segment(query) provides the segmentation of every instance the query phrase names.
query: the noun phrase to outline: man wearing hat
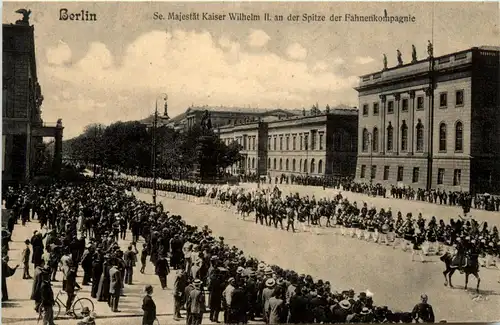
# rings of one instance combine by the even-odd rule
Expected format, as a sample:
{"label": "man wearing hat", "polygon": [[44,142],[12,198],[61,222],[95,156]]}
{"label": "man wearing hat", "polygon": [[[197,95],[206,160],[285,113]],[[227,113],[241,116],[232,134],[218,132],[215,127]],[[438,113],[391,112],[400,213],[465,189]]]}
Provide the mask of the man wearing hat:
{"label": "man wearing hat", "polygon": [[202,321],[203,315],[206,309],[205,300],[205,296],[202,290],[202,281],[196,278],[193,282],[194,289],[190,293],[187,299],[186,308],[189,312],[189,317],[187,321],[187,325],[200,325]]}
{"label": "man wearing hat", "polygon": [[210,275],[208,286],[209,296],[210,320],[210,321],[218,323],[218,319],[221,308],[222,302],[222,294],[224,289],[222,279],[220,272],[215,268]]}
{"label": "man wearing hat", "polygon": [[144,311],[142,325],[152,325],[156,319],[156,306],[152,298],[153,291],[153,287],[150,285],[145,286],[145,291],[146,295],[143,299],[142,310]]}
{"label": "man wearing hat", "polygon": [[412,317],[416,322],[423,323],[434,323],[435,319],[433,310],[432,306],[428,303],[428,297],[426,294],[422,294],[421,297],[421,302],[416,305],[415,306],[412,312]]}
{"label": "man wearing hat", "polygon": [[228,281],[228,284],[224,290],[222,295],[223,297],[224,320],[224,324],[229,322],[231,318],[230,313],[230,308],[232,300],[233,293],[235,289],[234,285],[235,283],[235,279],[231,277]]}
{"label": "man wearing hat", "polygon": [[2,302],[7,301],[9,300],[8,295],[8,293],[6,281],[7,278],[13,275],[19,266],[20,265],[16,265],[13,269],[8,264],[9,260],[9,256],[5,256],[2,260],[2,282],[0,283],[2,291]]}
{"label": "man wearing hat", "polygon": [[54,318],[53,307],[55,303],[54,296],[51,284],[49,278],[44,278],[41,285],[40,290],[41,305],[44,311],[43,316],[43,325],[54,325]]}
{"label": "man wearing hat", "polygon": [[276,283],[274,279],[270,278],[268,279],[267,279],[265,283],[265,287],[262,292],[262,300],[263,314],[264,320],[267,324],[269,321],[269,314],[268,316],[269,308],[269,301],[272,296],[274,292],[275,286]]}
{"label": "man wearing hat", "polygon": [[23,279],[30,279],[32,278],[29,273],[29,260],[31,251],[29,245],[30,247],[30,241],[31,240],[27,239],[25,241],[25,247],[22,253],[23,273]]}

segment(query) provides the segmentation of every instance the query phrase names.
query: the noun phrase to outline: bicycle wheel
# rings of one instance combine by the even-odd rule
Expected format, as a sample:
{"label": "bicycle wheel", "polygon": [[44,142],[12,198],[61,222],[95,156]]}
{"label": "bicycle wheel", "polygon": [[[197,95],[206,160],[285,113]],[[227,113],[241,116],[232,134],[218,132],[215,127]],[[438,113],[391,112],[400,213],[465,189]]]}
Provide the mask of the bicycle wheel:
{"label": "bicycle wheel", "polygon": [[57,319],[59,317],[61,310],[61,304],[57,301],[55,301],[55,303],[53,307],[53,311],[54,319]]}
{"label": "bicycle wheel", "polygon": [[82,317],[82,313],[81,313],[84,307],[87,307],[90,311],[91,313],[94,312],[94,304],[90,299],[86,298],[78,298],[74,303],[72,307],[72,312],[78,317]]}

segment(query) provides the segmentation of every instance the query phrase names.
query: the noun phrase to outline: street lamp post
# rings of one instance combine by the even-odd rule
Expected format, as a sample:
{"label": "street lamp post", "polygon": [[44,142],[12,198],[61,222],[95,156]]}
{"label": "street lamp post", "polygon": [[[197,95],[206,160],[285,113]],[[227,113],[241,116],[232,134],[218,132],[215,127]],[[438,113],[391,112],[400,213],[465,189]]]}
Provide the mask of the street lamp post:
{"label": "street lamp post", "polygon": [[[152,162],[153,176],[153,204],[156,205],[157,193],[157,178],[156,163],[157,147],[157,143],[156,139],[157,135],[158,111],[158,97],[155,102],[155,110],[153,122],[153,156]],[[163,96],[165,101],[167,101],[168,97],[169,96],[165,93],[160,94]]]}

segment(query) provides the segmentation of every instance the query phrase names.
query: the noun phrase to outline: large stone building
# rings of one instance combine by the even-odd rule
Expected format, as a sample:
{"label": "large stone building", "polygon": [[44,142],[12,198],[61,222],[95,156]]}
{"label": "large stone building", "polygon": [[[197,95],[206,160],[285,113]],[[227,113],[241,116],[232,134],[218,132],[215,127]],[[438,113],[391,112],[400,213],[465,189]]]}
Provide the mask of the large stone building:
{"label": "large stone building", "polygon": [[211,106],[193,106],[188,108],[185,112],[169,120],[168,124],[169,126],[179,130],[185,130],[197,125],[199,125],[206,111],[210,112],[210,117],[213,129],[226,125],[238,125],[251,122],[256,122],[265,117],[273,116],[279,118],[291,117],[299,114],[299,111],[294,111],[279,109],[266,109],[250,108],[228,107],[221,106],[217,107]]}
{"label": "large stone building", "polygon": [[477,47],[438,57],[429,56],[425,59],[402,64],[360,77],[359,85],[356,89],[359,93],[358,157],[356,175],[357,181],[408,186],[418,188],[456,190],[479,192],[498,190],[500,182],[500,120],[499,83],[500,59],[498,47]]}
{"label": "large stone building", "polygon": [[337,108],[325,113],[310,114],[287,117],[266,116],[259,121],[251,121],[242,124],[221,126],[216,129],[220,137],[227,145],[236,140],[242,147],[241,155],[245,158],[237,165],[228,170],[234,174],[254,174],[273,177],[284,175],[321,176],[329,175],[344,176],[354,176],[356,163],[357,123],[357,109]]}
{"label": "large stone building", "polygon": [[30,26],[27,16],[21,20],[17,21],[16,24],[3,24],[3,75],[2,138],[2,181],[4,185],[26,182],[34,175],[36,165],[39,160],[41,151],[44,147],[43,142],[43,137],[55,137],[55,168],[60,168],[62,144],[62,126],[60,122],[49,126],[44,124],[41,117],[41,107],[43,98],[37,76],[34,36],[34,26]]}

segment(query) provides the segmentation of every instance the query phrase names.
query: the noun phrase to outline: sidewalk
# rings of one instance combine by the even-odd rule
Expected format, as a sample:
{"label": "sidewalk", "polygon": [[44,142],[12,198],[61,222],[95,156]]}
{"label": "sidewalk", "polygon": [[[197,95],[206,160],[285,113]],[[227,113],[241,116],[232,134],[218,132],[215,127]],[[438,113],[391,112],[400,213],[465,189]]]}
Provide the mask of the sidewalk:
{"label": "sidewalk", "polygon": [[[157,312],[159,316],[173,316],[173,298],[172,289],[162,290],[158,278],[154,273],[153,265],[148,261],[145,274],[140,274],[140,264],[134,270],[134,285],[125,285],[124,292],[126,296],[120,298],[119,307],[120,313],[112,313],[106,302],[100,302],[90,297],[91,286],[82,286],[82,290],[78,291],[77,298],[88,298],[93,301],[96,313],[98,318],[143,316],[142,303],[144,295],[144,288],[147,284],[151,284],[154,288],[153,298],[157,306]],[[33,279],[27,280],[22,279],[23,272],[21,260],[21,255],[24,248],[24,240],[31,238],[34,230],[39,230],[39,225],[37,220],[28,223],[24,228],[20,223],[16,225],[13,232],[13,242],[10,243],[9,258],[10,256],[9,266],[13,267],[17,264],[21,264],[14,275],[6,280],[10,300],[2,304],[2,320],[6,319],[17,320],[38,320],[38,315],[34,309],[34,301],[30,300],[33,283]],[[53,287],[54,295],[57,295],[62,286],[62,273],[58,272],[56,279],[60,281],[53,283]],[[172,272],[168,277],[168,287],[173,289],[174,273]],[[79,272],[77,280],[81,286],[83,271],[79,267]],[[125,250],[130,241],[120,241],[120,246]],[[34,276],[33,264],[30,263],[30,275]],[[62,294],[60,298],[65,305],[66,299],[66,295]],[[62,306],[60,316],[64,318],[64,306]],[[131,235],[127,234],[128,238],[131,239]],[[140,248],[143,245],[136,245]],[[170,322],[174,322],[172,317]]]}

